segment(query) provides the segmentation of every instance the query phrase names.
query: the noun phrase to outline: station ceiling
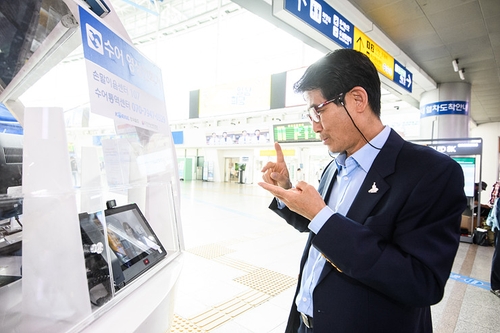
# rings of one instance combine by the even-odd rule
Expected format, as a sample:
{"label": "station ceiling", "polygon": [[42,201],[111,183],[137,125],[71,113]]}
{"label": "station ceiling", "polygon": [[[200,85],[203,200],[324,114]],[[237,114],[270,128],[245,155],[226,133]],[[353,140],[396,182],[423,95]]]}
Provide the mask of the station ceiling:
{"label": "station ceiling", "polygon": [[[473,121],[478,125],[491,122],[500,122],[500,0],[349,0],[359,11],[375,25],[431,78],[438,84],[452,82],[469,82],[472,87],[470,114]],[[145,43],[161,36],[168,36],[181,33],[194,28],[200,28],[224,15],[231,15],[246,10],[252,11],[258,15],[252,8],[256,3],[264,3],[264,7],[271,9],[271,0],[160,0],[111,0],[134,43]],[[452,64],[453,59],[458,59],[459,68],[464,70],[465,81],[461,81],[458,73],[454,71]],[[332,6],[342,13],[337,4],[348,0],[332,0]]]}
{"label": "station ceiling", "polygon": [[452,61],[458,59],[459,68],[464,69],[465,81],[472,85],[471,118],[478,124],[500,121],[500,0],[387,0],[350,0],[361,12],[384,32],[388,37],[437,83],[460,82],[459,74],[453,70]]}

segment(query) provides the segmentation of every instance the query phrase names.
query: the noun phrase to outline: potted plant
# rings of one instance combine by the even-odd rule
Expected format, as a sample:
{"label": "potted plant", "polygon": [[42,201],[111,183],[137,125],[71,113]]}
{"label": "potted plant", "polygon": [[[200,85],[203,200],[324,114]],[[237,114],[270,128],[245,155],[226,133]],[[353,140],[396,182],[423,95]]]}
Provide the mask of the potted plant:
{"label": "potted plant", "polygon": [[243,179],[245,168],[246,170],[246,164],[238,164],[239,170],[239,183],[242,184],[244,183],[244,177]]}

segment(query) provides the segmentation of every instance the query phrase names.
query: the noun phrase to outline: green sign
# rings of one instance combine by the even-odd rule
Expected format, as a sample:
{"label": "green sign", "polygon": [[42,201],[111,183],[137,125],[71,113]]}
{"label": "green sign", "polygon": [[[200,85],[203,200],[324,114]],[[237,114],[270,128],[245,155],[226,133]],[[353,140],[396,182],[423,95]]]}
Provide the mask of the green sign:
{"label": "green sign", "polygon": [[308,122],[303,122],[301,123],[297,123],[274,125],[273,127],[274,137],[274,141],[281,142],[317,142],[321,141],[319,135],[313,131],[312,124]]}

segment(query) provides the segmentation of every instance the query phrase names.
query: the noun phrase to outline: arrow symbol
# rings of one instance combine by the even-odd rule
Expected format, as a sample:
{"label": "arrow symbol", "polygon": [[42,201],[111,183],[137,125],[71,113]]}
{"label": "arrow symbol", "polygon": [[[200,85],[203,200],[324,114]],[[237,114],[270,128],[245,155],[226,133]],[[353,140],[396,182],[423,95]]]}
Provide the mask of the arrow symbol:
{"label": "arrow symbol", "polygon": [[412,82],[411,77],[408,73],[406,80],[407,86],[410,87]]}
{"label": "arrow symbol", "polygon": [[[356,40],[356,44],[358,45],[357,51],[360,51],[361,53],[363,46],[363,41],[361,37],[360,37]],[[369,52],[366,53],[369,54]]]}
{"label": "arrow symbol", "polygon": [[299,13],[301,10],[301,6],[303,2],[304,6],[307,6],[307,4],[306,0],[299,0],[298,5],[298,9]]}

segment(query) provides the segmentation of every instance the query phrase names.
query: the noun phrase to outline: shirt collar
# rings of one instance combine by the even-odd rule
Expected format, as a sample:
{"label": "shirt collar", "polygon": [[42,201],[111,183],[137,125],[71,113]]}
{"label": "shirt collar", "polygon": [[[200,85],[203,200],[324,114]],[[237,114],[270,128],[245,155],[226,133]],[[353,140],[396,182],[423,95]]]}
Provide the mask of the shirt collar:
{"label": "shirt collar", "polygon": [[[368,144],[365,144],[363,147],[347,158],[345,152],[339,154],[335,160],[338,169],[345,166],[349,164],[348,160],[352,158],[365,172],[368,172],[380,150],[375,149]],[[385,126],[383,130],[375,137],[369,142],[376,147],[383,147],[387,140],[389,136],[391,129],[389,126]]]}

